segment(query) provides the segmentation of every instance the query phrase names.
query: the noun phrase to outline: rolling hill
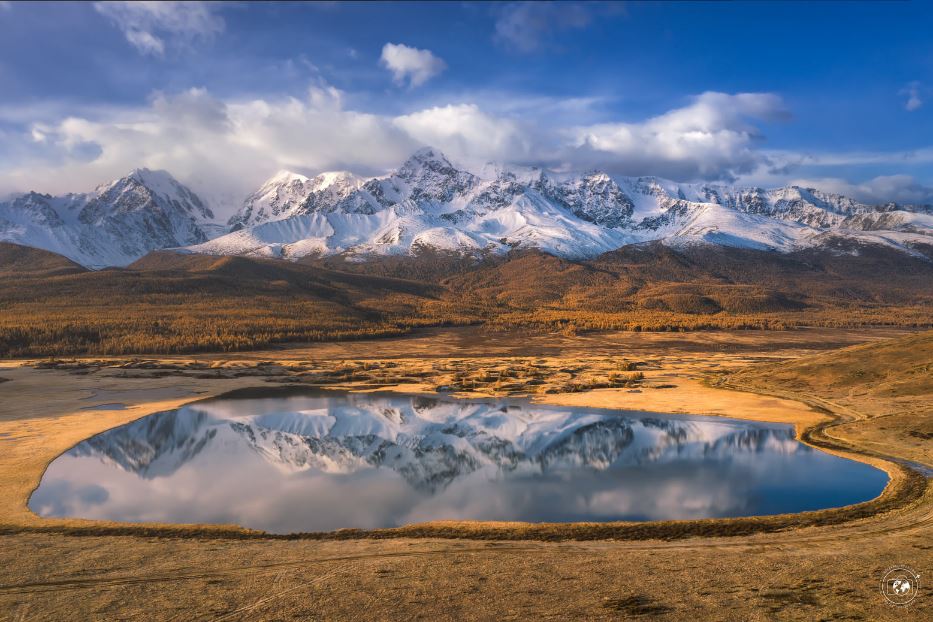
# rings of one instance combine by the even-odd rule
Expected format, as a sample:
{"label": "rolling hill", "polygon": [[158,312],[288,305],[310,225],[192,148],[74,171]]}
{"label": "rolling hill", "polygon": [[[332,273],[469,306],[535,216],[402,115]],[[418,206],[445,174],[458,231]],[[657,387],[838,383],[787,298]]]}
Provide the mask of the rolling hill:
{"label": "rolling hill", "polygon": [[[253,349],[283,343],[401,334],[421,326],[472,324],[552,330],[684,330],[718,328],[786,329],[801,326],[933,326],[933,261],[885,246],[860,245],[846,250],[805,249],[791,253],[700,245],[678,248],[657,242],[627,246],[591,259],[573,260],[532,249],[476,256],[427,250],[408,256],[393,256],[361,262],[345,257],[306,258],[300,261],[155,251],[126,267],[87,272],[64,258],[31,249],[0,248],[0,333],[0,356],[24,356],[87,353],[113,354]],[[18,269],[24,261],[41,269]]]}

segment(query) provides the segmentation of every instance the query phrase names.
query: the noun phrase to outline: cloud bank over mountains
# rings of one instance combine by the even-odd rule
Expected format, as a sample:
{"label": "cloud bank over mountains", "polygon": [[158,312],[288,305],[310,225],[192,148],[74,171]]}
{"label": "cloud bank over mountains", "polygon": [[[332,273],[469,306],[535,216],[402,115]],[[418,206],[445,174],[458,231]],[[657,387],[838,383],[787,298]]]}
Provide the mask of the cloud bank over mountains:
{"label": "cloud bank over mountains", "polygon": [[[891,76],[885,87],[865,88],[866,58],[874,46],[838,45],[797,57],[798,48],[782,39],[773,42],[783,53],[758,49],[759,29],[779,29],[786,17],[766,6],[729,8],[730,12],[751,11],[756,32],[737,31],[708,11],[696,16],[690,7],[637,6],[595,2],[397,5],[169,2],[106,2],[61,5],[53,12],[39,4],[0,2],[5,58],[0,71],[0,196],[30,190],[53,193],[87,189],[136,167],[168,170],[210,201],[221,215],[229,215],[245,196],[280,168],[310,175],[337,169],[368,176],[386,173],[415,149],[428,145],[441,149],[460,167],[477,170],[487,161],[580,173],[596,169],[623,176],[656,176],[682,182],[715,182],[773,187],[796,183],[838,192],[869,202],[933,203],[933,149],[929,145],[929,81],[914,66]],[[809,20],[794,18],[792,23],[838,39],[851,31],[808,11]],[[695,33],[710,41],[729,41],[697,55]],[[52,37],[60,44],[21,54],[36,41]],[[864,15],[862,25],[876,31],[878,16]],[[708,69],[725,63],[735,71],[728,75]]]}
{"label": "cloud bank over mountains", "polygon": [[[483,108],[479,103],[463,102],[427,107],[400,115],[375,114],[347,107],[344,92],[321,81],[308,88],[304,98],[290,97],[225,100],[197,87],[175,94],[155,93],[146,107],[94,110],[50,123],[33,123],[27,134],[4,137],[18,145],[16,163],[0,170],[0,193],[31,189],[55,193],[86,187],[101,180],[120,176],[129,165],[170,170],[181,180],[210,197],[221,187],[236,202],[279,168],[310,173],[328,170],[349,170],[362,174],[376,174],[390,169],[420,145],[434,145],[465,166],[478,167],[488,161],[541,165],[558,170],[582,171],[597,168],[628,176],[651,175],[677,180],[733,181],[784,173],[791,175],[796,162],[820,163],[820,157],[768,152],[762,124],[785,122],[791,115],[781,98],[772,93],[701,93],[680,107],[644,120],[577,125],[552,123],[547,119]],[[824,180],[829,189],[875,200],[929,200],[932,191],[902,174],[856,184],[834,179]],[[405,78],[417,82],[409,70]]]}

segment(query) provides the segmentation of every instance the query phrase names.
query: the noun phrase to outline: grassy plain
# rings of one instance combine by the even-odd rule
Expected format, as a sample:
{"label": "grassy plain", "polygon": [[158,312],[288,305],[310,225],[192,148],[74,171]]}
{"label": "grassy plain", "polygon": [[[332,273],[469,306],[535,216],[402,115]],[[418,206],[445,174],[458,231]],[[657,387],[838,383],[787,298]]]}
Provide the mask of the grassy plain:
{"label": "grassy plain", "polygon": [[[926,574],[933,562],[933,490],[880,457],[895,456],[932,465],[928,435],[933,397],[928,372],[933,361],[933,335],[891,330],[807,330],[786,332],[606,333],[581,336],[503,333],[470,328],[426,331],[413,337],[289,347],[274,351],[136,359],[110,358],[43,363],[43,369],[6,361],[0,371],[0,455],[0,620],[128,619],[165,620],[342,619],[558,619],[883,620],[926,619],[933,605],[925,592],[908,612],[888,607],[878,590],[883,569],[900,562]],[[379,386],[427,392],[459,379],[468,394],[530,393],[547,402],[754,418],[795,423],[803,438],[887,468],[893,477],[883,503],[830,521],[790,516],[765,529],[733,529],[740,521],[693,521],[647,533],[622,524],[615,532],[595,532],[524,524],[426,524],[401,533],[342,534],[339,538],[280,540],[230,527],[125,526],[90,521],[38,519],[25,508],[26,500],[50,460],[87,436],[146,414],[233,389],[295,383],[326,384],[365,390]],[[131,406],[125,411],[78,410],[84,406],[117,401]],[[624,375],[625,386],[605,386],[615,373]],[[631,362],[644,377],[629,386]]]}

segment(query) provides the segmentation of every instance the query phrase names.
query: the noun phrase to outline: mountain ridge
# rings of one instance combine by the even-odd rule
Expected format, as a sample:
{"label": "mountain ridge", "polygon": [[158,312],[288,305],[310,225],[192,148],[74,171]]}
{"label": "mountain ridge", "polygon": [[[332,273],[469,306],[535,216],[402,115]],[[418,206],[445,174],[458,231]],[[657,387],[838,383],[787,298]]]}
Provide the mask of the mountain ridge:
{"label": "mountain ridge", "polygon": [[[580,174],[559,174],[539,169],[488,164],[479,174],[456,167],[438,150],[424,147],[411,156],[393,173],[343,186],[339,196],[323,197],[316,191],[308,192],[305,198],[293,197],[289,210],[258,218],[249,201],[231,221],[250,225],[188,249],[194,252],[296,258],[319,255],[348,254],[363,258],[374,255],[411,254],[424,247],[468,253],[488,251],[501,253],[517,247],[536,248],[567,258],[589,258],[632,243],[660,240],[675,246],[698,243],[787,251],[813,246],[829,245],[839,236],[889,246],[913,254],[913,244],[933,241],[933,206],[887,204],[871,205],[840,195],[794,185],[770,189],[712,184],[682,184],[654,177],[618,177],[596,170]],[[267,194],[277,187],[275,177],[263,186]],[[277,193],[288,190],[280,183]]]}
{"label": "mountain ridge", "polygon": [[769,445],[788,452],[809,451],[793,441],[792,432],[755,426],[736,426],[728,422],[707,422],[649,417],[609,417],[595,413],[569,414],[559,408],[530,412],[496,403],[459,404],[426,398],[404,400],[379,397],[341,402],[290,412],[265,412],[252,416],[232,417],[208,404],[158,414],[92,437],[69,451],[69,456],[94,457],[146,479],[164,477],[179,470],[204,451],[227,451],[232,444],[285,472],[317,471],[347,475],[364,469],[385,468],[396,472],[414,488],[431,494],[484,467],[506,472],[540,472],[584,466],[603,471],[614,465],[634,465],[730,451],[754,453]]}
{"label": "mountain ridge", "polygon": [[516,248],[534,248],[569,259],[589,259],[631,244],[658,241],[676,248],[696,244],[792,252],[811,247],[838,249],[841,240],[854,253],[860,244],[886,246],[923,259],[922,245],[933,245],[933,205],[867,204],[842,195],[794,185],[768,189],[708,183],[679,183],[655,177],[621,177],[594,170],[579,174],[490,163],[475,173],[455,165],[441,152],[428,146],[415,152],[394,173],[364,179],[346,171],[324,172],[312,177],[282,170],[251,193],[225,227],[217,224],[212,211],[200,197],[164,171],[137,169],[90,192],[54,196],[29,192],[0,203],[0,241],[49,250],[91,268],[128,265],[151,251],[172,248],[180,252],[293,259],[342,254],[360,261],[377,256],[414,255],[426,249],[472,255],[507,253]]}

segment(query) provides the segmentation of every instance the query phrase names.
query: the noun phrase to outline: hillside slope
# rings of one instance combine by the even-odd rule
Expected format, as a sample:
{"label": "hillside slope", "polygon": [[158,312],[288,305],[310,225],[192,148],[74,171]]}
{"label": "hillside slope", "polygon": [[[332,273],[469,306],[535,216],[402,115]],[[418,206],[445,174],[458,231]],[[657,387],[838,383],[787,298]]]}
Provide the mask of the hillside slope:
{"label": "hillside slope", "polygon": [[486,265],[442,280],[453,296],[462,291],[464,296],[510,307],[601,312],[652,310],[695,314],[775,312],[849,308],[860,309],[890,305],[933,305],[933,263],[904,255],[886,247],[861,247],[858,255],[832,253],[809,250],[785,254],[747,249],[700,246],[677,249],[658,243],[628,246],[587,261],[575,262],[536,252],[515,254],[506,261]]}
{"label": "hillside slope", "polygon": [[855,254],[810,250],[788,254],[705,245],[679,249],[653,243],[626,247],[591,260],[575,261],[532,250],[473,258],[432,251],[409,257],[391,257],[363,262],[328,257],[297,262],[237,256],[214,256],[163,251],[150,254],[127,267],[90,272],[0,273],[0,355],[12,356],[100,353],[168,352],[250,349],[281,343],[398,334],[421,326],[475,323],[540,330],[681,330],[719,328],[787,329],[802,326],[933,326],[933,263],[886,247],[863,247]]}
{"label": "hillside slope", "polygon": [[48,276],[66,274],[86,273],[87,269],[61,255],[40,249],[4,242],[0,242],[0,276],[17,276],[42,274]]}
{"label": "hillside slope", "polygon": [[933,390],[933,330],[903,337],[860,345],[782,363],[752,367],[731,375],[727,378],[732,385],[773,392],[778,391],[822,400],[823,405],[852,419],[850,423],[832,428],[832,435],[933,467]]}
{"label": "hillside slope", "polygon": [[419,323],[426,306],[436,302],[441,290],[435,285],[390,278],[340,272],[278,261],[236,257],[211,257],[161,253],[136,262],[132,267],[53,276],[20,274],[0,279],[0,355],[56,355],[88,352],[101,353],[217,351],[250,349],[279,342],[312,341],[399,333]]}

